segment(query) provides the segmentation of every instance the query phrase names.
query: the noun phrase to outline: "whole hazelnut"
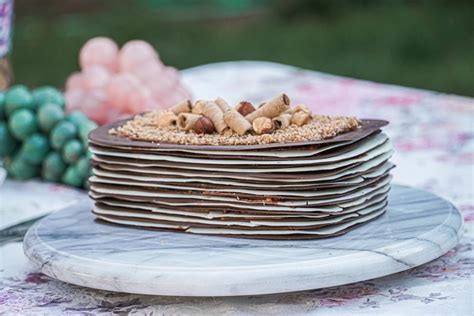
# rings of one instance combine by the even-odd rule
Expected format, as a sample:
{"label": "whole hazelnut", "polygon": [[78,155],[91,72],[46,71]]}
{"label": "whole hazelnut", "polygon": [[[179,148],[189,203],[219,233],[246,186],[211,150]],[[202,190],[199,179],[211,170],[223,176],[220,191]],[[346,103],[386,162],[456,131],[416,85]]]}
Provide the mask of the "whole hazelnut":
{"label": "whole hazelnut", "polygon": [[275,126],[273,121],[269,118],[265,117],[257,117],[253,122],[252,126],[255,133],[260,135],[261,134],[270,133],[274,131],[275,130]]}
{"label": "whole hazelnut", "polygon": [[241,115],[245,117],[246,116],[250,113],[254,112],[255,111],[255,107],[249,102],[245,101],[241,101],[237,106],[236,109]]}
{"label": "whole hazelnut", "polygon": [[293,124],[298,126],[302,126],[308,124],[312,119],[311,115],[306,112],[302,111],[298,111],[293,114],[290,121],[292,125]]}
{"label": "whole hazelnut", "polygon": [[215,128],[213,122],[208,118],[204,116],[201,116],[195,123],[194,128],[193,128],[196,133],[201,134],[210,134],[214,132],[215,130]]}

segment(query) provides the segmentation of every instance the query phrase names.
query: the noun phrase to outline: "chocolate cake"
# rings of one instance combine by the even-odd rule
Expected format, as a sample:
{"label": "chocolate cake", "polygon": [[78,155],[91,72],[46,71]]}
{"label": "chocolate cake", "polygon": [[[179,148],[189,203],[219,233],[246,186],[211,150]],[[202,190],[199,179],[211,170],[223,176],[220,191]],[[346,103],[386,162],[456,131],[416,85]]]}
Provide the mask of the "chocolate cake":
{"label": "chocolate cake", "polygon": [[361,120],[351,117],[333,117],[313,115],[303,104],[292,108],[286,95],[281,95],[257,107],[245,101],[232,108],[222,99],[192,103],[187,100],[168,110],[148,113],[96,129],[89,137],[94,167],[89,194],[95,201],[93,212],[100,221],[122,225],[199,234],[268,239],[297,239],[329,237],[342,234],[382,215],[386,210],[391,178],[389,172],[395,166],[389,162],[393,151],[390,141],[380,129],[389,122],[378,120]]}

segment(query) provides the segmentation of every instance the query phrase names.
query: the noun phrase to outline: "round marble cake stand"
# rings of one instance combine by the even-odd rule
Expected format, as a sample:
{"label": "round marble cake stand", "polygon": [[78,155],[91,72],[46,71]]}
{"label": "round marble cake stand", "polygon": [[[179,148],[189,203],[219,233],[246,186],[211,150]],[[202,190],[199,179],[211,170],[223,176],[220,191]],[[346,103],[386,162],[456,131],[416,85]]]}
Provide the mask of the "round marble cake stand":
{"label": "round marble cake stand", "polygon": [[456,245],[462,233],[463,220],[457,209],[450,203],[430,193],[409,187],[394,185],[390,194],[390,202],[387,214],[342,236],[316,240],[280,241],[241,239],[144,230],[97,223],[90,211],[91,201],[87,200],[48,216],[30,229],[24,240],[24,251],[28,258],[48,276],[67,282],[92,288],[132,293],[180,296],[232,296],[266,294],[298,291],[340,285],[375,278],[406,270],[430,261],[442,255]]}

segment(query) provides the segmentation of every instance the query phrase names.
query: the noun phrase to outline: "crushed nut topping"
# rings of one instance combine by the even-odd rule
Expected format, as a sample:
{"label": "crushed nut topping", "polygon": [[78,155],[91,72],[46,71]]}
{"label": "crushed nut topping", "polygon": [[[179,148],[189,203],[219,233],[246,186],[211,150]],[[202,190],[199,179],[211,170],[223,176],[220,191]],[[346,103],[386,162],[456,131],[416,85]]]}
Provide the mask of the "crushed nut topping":
{"label": "crushed nut topping", "polygon": [[[289,107],[289,99],[284,93],[269,101],[263,106],[244,117],[237,109],[242,106],[242,101],[234,108],[230,107],[223,99],[219,98],[214,101],[199,101],[193,106],[189,100],[185,100],[174,106],[173,111],[167,110],[157,110],[141,115],[136,116],[118,128],[109,130],[110,134],[135,140],[186,145],[249,145],[296,142],[319,140],[331,138],[343,133],[355,130],[360,126],[360,122],[357,118],[353,117],[315,115],[310,112],[305,105],[298,105],[293,108]],[[258,118],[265,118],[276,128],[259,132],[254,129],[260,124],[249,124]],[[178,115],[178,120],[185,121],[186,128],[180,127],[175,120],[168,125],[162,123],[164,118],[172,115]],[[207,128],[204,132],[202,124],[194,125],[198,122],[203,123],[205,119],[209,127],[213,122],[213,128]],[[196,106],[203,106],[203,111],[195,110]],[[186,117],[193,118],[193,120],[182,120]],[[210,113],[206,117],[203,113]]]}

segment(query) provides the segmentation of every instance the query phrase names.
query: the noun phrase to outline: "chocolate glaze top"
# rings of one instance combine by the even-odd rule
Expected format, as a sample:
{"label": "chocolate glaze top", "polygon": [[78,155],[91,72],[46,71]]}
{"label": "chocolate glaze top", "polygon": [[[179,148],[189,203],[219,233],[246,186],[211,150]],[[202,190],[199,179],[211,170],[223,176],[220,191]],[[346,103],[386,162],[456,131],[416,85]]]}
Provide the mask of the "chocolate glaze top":
{"label": "chocolate glaze top", "polygon": [[389,123],[389,121],[372,119],[361,119],[361,125],[357,130],[340,134],[329,139],[299,142],[275,143],[252,145],[185,145],[169,143],[160,143],[154,142],[133,140],[109,134],[109,130],[121,126],[131,118],[104,125],[92,131],[89,135],[89,141],[95,144],[108,147],[115,147],[120,146],[144,148],[157,148],[173,150],[185,150],[228,151],[240,151],[270,149],[279,149],[315,145],[324,145],[338,142],[355,141],[362,139],[375,132]]}

